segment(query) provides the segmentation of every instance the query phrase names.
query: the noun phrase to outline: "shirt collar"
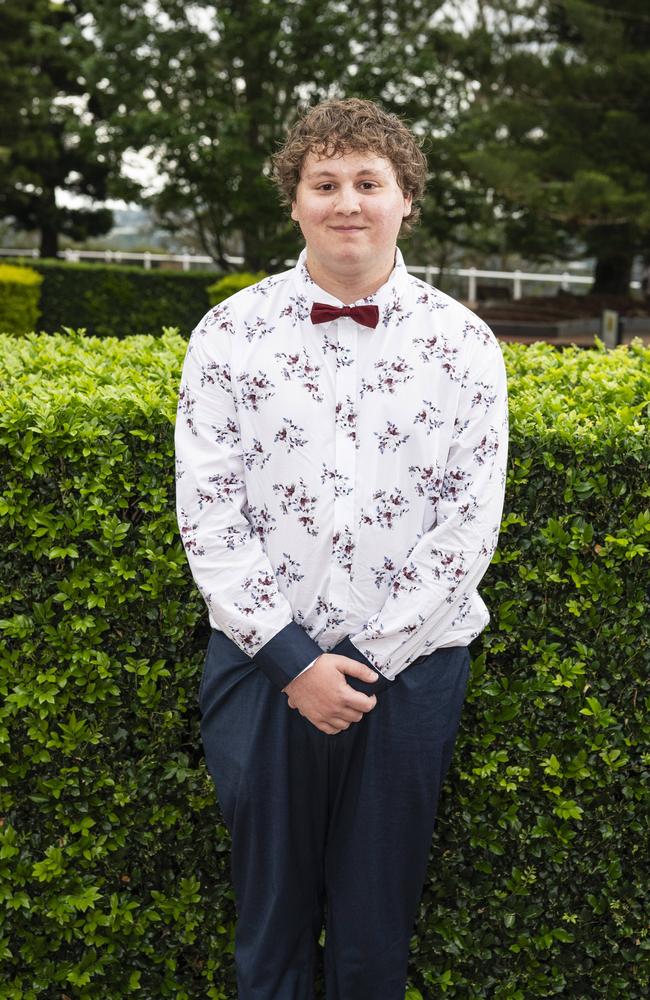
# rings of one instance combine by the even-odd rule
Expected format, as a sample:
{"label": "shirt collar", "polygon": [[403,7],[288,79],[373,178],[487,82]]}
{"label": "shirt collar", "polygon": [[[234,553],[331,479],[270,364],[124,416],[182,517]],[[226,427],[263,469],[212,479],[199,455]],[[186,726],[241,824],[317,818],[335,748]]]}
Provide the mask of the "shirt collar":
{"label": "shirt collar", "polygon": [[[404,290],[408,274],[400,249],[396,247],[394,267],[386,282],[374,293],[349,304],[354,305],[376,304],[381,312],[383,307],[389,303],[393,303],[400,298]],[[338,306],[345,304],[335,296],[321,288],[312,280],[306,265],[307,251],[305,247],[301,252],[294,271],[298,293],[305,297],[310,302],[316,301]]]}

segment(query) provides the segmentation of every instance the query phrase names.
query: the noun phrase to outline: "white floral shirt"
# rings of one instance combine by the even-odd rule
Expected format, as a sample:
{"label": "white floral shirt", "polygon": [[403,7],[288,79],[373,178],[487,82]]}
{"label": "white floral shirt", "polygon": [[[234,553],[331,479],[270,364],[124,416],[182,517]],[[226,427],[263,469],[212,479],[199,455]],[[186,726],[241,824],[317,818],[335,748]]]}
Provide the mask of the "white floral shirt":
{"label": "white floral shirt", "polygon": [[[309,319],[312,302],[343,304],[311,281],[303,252],[296,267],[242,290],[207,313],[192,332],[182,372],[175,437],[178,524],[193,577],[207,605],[211,626],[225,633],[249,657],[284,662],[282,677],[287,681],[345,637],[389,680],[420,656],[441,647],[469,644],[489,622],[489,613],[476,589],[496,548],[505,488],[508,427],[506,374],[501,349],[490,329],[466,307],[408,273],[399,250],[390,279],[374,294],[356,304],[377,304],[380,318],[375,330],[346,317],[316,325]],[[286,664],[286,645],[274,640],[298,638],[294,663]]]}

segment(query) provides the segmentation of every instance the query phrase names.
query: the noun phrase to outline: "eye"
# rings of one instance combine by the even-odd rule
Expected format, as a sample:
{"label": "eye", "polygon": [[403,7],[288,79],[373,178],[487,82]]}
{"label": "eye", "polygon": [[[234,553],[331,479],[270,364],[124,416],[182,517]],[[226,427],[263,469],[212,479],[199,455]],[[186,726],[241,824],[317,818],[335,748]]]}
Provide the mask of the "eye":
{"label": "eye", "polygon": [[330,182],[324,182],[318,186],[317,190],[328,192],[333,190],[334,185]]}
{"label": "eye", "polygon": [[371,190],[377,187],[377,183],[370,181],[362,181],[361,184],[362,189],[367,190]]}

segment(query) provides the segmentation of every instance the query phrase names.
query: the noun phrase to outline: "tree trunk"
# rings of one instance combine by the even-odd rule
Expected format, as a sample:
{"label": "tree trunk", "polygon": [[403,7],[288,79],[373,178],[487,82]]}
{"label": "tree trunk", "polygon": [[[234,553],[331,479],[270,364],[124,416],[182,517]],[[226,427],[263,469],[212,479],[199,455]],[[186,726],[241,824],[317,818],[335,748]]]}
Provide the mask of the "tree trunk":
{"label": "tree trunk", "polygon": [[39,254],[41,258],[54,258],[58,256],[59,246],[58,237],[58,233],[55,227],[45,224],[41,228],[41,237]]}
{"label": "tree trunk", "polygon": [[40,218],[40,231],[41,237],[39,254],[41,258],[53,258],[58,256],[59,248],[59,236],[58,213],[54,188],[46,188],[43,192],[39,214]]}
{"label": "tree trunk", "polygon": [[590,251],[596,258],[594,283],[591,289],[592,294],[627,296],[630,292],[630,285],[635,249],[633,234],[628,231],[628,227],[604,227],[599,231],[597,240],[590,239]]}
{"label": "tree trunk", "polygon": [[597,260],[593,285],[591,290],[593,294],[605,294],[625,296],[629,294],[629,290],[633,260],[633,254],[621,253],[600,256]]}
{"label": "tree trunk", "polygon": [[445,241],[441,245],[437,262],[439,270],[436,280],[436,286],[439,290],[443,290],[443,284],[446,279],[446,275],[445,274],[447,266],[449,253],[449,246]]}
{"label": "tree trunk", "polygon": [[247,232],[242,232],[243,244],[243,251],[244,261],[243,268],[251,273],[255,273],[267,267],[268,263],[260,252],[260,238],[257,233]]}

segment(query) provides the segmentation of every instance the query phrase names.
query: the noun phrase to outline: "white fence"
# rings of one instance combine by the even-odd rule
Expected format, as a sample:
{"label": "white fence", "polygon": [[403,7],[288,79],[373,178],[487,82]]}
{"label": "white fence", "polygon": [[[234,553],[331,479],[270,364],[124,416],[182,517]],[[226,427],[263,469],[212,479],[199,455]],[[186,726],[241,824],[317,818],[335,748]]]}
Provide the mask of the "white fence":
{"label": "white fence", "polygon": [[[479,279],[489,279],[502,281],[510,284],[513,300],[522,298],[523,283],[545,283],[554,284],[567,291],[573,286],[590,286],[593,282],[592,276],[572,274],[566,271],[559,273],[484,270],[473,268],[446,269],[445,274],[466,280],[466,300],[474,303],[477,299],[477,283]],[[146,271],[157,265],[173,263],[180,266],[183,271],[190,271],[193,265],[201,267],[216,267],[212,257],[183,254],[162,254],[107,250],[103,251],[75,250],[66,249],[61,254],[62,259],[72,262],[83,260],[99,260],[109,263],[141,263]],[[432,284],[441,269],[432,265],[419,266],[407,265],[411,273],[422,275],[427,283]],[[38,257],[38,251],[26,249],[0,249],[0,256],[23,256]],[[227,256],[228,263],[243,264],[242,257]],[[641,286],[638,281],[633,281],[630,286],[636,290]],[[286,265],[291,266],[295,261],[287,259]]]}

